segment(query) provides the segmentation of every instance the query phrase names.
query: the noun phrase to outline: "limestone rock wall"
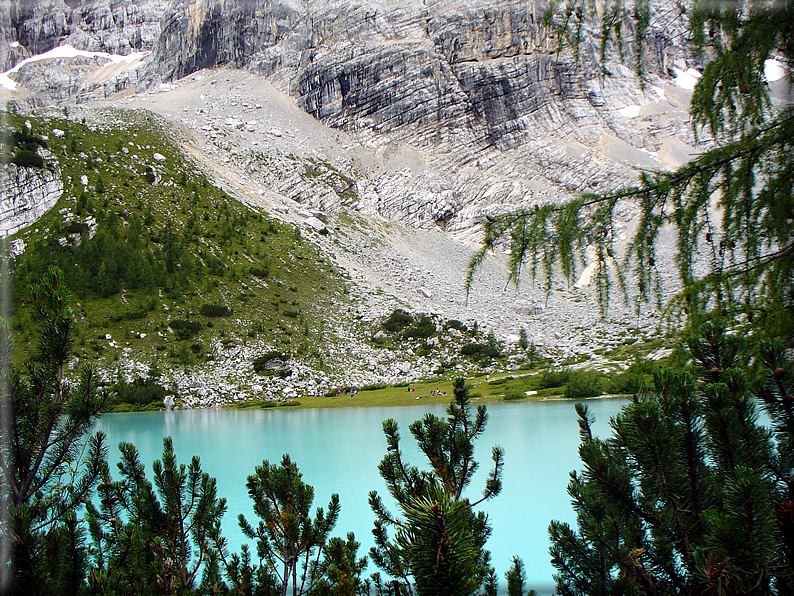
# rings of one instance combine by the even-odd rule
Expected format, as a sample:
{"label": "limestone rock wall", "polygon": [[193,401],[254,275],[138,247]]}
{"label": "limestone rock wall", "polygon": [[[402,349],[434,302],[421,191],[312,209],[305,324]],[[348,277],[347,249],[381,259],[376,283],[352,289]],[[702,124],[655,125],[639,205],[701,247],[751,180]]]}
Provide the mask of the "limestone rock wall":
{"label": "limestone rock wall", "polygon": [[[305,34],[300,14],[290,3],[271,0],[252,2],[245,0],[172,0],[165,10],[161,22],[162,31],[155,48],[150,79],[169,81],[181,78],[197,70],[222,64],[242,67],[253,61],[271,61],[270,70],[280,67],[284,62],[293,63],[292,52],[304,45],[302,39]],[[283,51],[268,58],[267,50],[283,42],[288,42]]]}
{"label": "limestone rock wall", "polygon": [[[586,98],[596,105],[606,102],[588,84],[596,76],[594,36],[585,34],[583,65],[557,59],[557,40],[542,24],[546,1],[490,0],[448,0],[352,3],[344,0],[298,3],[281,0],[250,1],[246,0],[172,0],[165,11],[160,38],[141,84],[147,86],[182,78],[193,71],[222,64],[244,67],[271,78],[283,90],[295,96],[301,108],[327,124],[349,130],[368,128],[378,134],[397,132],[419,144],[436,143],[451,131],[470,130],[479,143],[508,147],[521,143],[526,117],[553,103],[563,107],[567,100]],[[650,70],[661,73],[679,49],[681,22],[675,27],[675,11],[660,3],[660,27],[651,30]]]}
{"label": "limestone rock wall", "polygon": [[418,142],[434,142],[451,129],[483,127],[477,134],[486,144],[502,138],[515,126],[510,123],[549,100],[553,91],[560,98],[583,93],[572,84],[576,78],[572,67],[559,67],[549,58],[556,48],[556,41],[540,23],[546,7],[545,2],[436,0],[356,4],[338,0],[300,4],[278,0],[252,3],[246,0],[172,0],[164,14],[161,34],[149,67],[145,85],[182,78],[193,71],[222,64],[245,67],[272,79],[295,97],[304,110],[333,126],[349,129],[369,127],[376,133],[388,133],[411,125],[419,135]]}
{"label": "limestone rock wall", "polygon": [[7,0],[0,4],[0,30],[5,43],[18,42],[32,55],[43,53],[59,45],[68,43],[79,49],[125,55],[131,52],[152,49],[160,34],[160,20],[168,0]]}
{"label": "limestone rock wall", "polygon": [[[7,0],[0,3],[0,71],[8,70],[26,58],[46,52],[58,46],[69,44],[77,49],[119,55],[152,50],[160,34],[160,21],[168,0]],[[116,76],[112,73],[103,73],[103,81],[91,80],[95,72],[107,60],[79,58],[67,60],[49,60],[25,65],[14,78],[26,92],[15,99],[26,99],[32,105],[46,105],[67,99],[80,101],[89,98],[103,98],[119,91],[136,87],[137,73],[129,70]]]}
{"label": "limestone rock wall", "polygon": [[343,61],[337,51],[309,64],[298,74],[294,90],[303,109],[331,126],[354,130],[367,126],[377,133],[392,133],[411,125],[411,136],[419,143],[432,142],[446,131],[469,125],[473,114],[465,93],[458,84],[451,68],[428,44],[420,41],[362,49]]}
{"label": "limestone rock wall", "polygon": [[63,192],[63,188],[60,175],[57,171],[51,171],[47,169],[25,168],[10,164],[0,165],[0,235],[9,235],[34,222],[53,207]]}

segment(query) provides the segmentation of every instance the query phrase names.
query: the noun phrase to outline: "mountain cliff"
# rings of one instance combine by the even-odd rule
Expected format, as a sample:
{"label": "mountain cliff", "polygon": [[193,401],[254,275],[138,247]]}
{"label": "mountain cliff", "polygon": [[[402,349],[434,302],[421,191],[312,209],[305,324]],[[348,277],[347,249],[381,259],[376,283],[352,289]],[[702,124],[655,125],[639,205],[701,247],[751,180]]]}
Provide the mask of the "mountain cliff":
{"label": "mountain cliff", "polygon": [[[687,68],[681,11],[662,2],[651,26],[646,70],[655,86],[643,91],[630,68],[613,62],[605,78],[595,63],[596,33],[585,36],[581,63],[557,54],[557,41],[542,23],[546,3],[508,0],[468,2],[458,0],[357,3],[336,0],[306,3],[239,0],[138,0],[134,2],[40,0],[7,5],[1,17],[5,38],[33,55],[67,42],[77,49],[128,55],[135,50],[151,51],[143,67],[101,67],[102,57],[94,56],[29,64],[17,76],[41,101],[87,101],[111,97],[133,88],[155,90],[202,69],[228,64],[268,78],[278,89],[292,96],[300,108],[330,126],[354,133],[361,142],[381,147],[406,144],[424,151],[429,173],[364,180],[359,195],[371,198],[362,208],[415,227],[452,231],[470,237],[484,210],[530,204],[580,192],[627,184],[635,178],[635,168],[671,166],[657,155],[670,137],[687,145],[693,142],[686,123],[687,97],[663,80],[675,65]],[[658,103],[637,123],[619,115],[616,108]]]}
{"label": "mountain cliff", "polygon": [[[321,253],[331,255],[351,276],[361,314],[348,313],[339,321],[363,320],[361,329],[337,332],[356,356],[343,367],[355,382],[416,378],[438,368],[447,356],[421,363],[428,344],[382,362],[378,345],[371,345],[379,322],[398,305],[484,326],[515,343],[521,328],[559,360],[582,354],[593,356],[600,347],[620,345],[626,328],[644,326],[620,306],[603,322],[589,292],[586,271],[574,288],[554,287],[551,297],[525,284],[514,290],[504,288],[504,263],[496,256],[474,296],[466,297],[461,288],[466,264],[484,218],[507,209],[561,201],[583,191],[605,191],[633,182],[642,169],[675,168],[698,151],[689,127],[688,108],[695,63],[687,56],[682,15],[673,1],[652,19],[644,87],[631,67],[611,58],[604,73],[596,64],[598,35],[587,31],[580,61],[557,51],[557,41],[542,24],[546,3],[507,0],[372,2],[364,4],[335,0],[306,2],[227,0],[137,0],[133,2],[39,0],[3,3],[0,14],[0,43],[7,69],[0,79],[0,96],[12,106],[75,126],[85,117],[92,128],[163,117],[179,151],[214,184],[253,209],[306,231]],[[71,161],[75,174],[63,175],[61,205],[79,204],[83,190],[95,201],[107,199],[75,182],[76,173],[94,158],[88,151],[85,163]],[[638,210],[629,202],[618,210],[614,229],[619,240],[629,230]],[[110,183],[125,188],[124,172]],[[651,310],[645,322],[658,320]]]}
{"label": "mountain cliff", "polygon": [[[127,54],[131,52],[149,50],[154,46],[160,34],[160,21],[168,0],[8,0],[0,4],[0,38],[8,44],[16,42],[30,55],[40,54],[64,44],[69,44],[77,48],[90,51],[102,51],[114,54]],[[14,66],[6,62],[7,68]]]}
{"label": "mountain cliff", "polygon": [[[686,145],[692,143],[686,120],[688,98],[668,83],[674,64],[687,69],[681,14],[663,3],[652,27],[646,69],[657,90],[643,91],[630,68],[613,62],[605,78],[595,64],[597,38],[587,35],[581,64],[557,53],[557,41],[542,24],[545,2],[462,2],[451,0],[360,4],[336,1],[297,3],[273,1],[211,0],[200,2],[174,1],[164,10],[161,34],[138,85],[149,88],[177,80],[199,69],[229,64],[269,78],[276,87],[294,97],[298,106],[327,125],[349,132],[376,147],[409,145],[420,150],[427,168],[408,177],[388,175],[362,181],[360,196],[370,198],[360,207],[417,228],[442,229],[470,238],[484,211],[526,205],[588,190],[604,190],[632,182],[638,167],[663,167],[659,154],[668,139]],[[619,115],[615,108],[659,103],[637,123]]]}

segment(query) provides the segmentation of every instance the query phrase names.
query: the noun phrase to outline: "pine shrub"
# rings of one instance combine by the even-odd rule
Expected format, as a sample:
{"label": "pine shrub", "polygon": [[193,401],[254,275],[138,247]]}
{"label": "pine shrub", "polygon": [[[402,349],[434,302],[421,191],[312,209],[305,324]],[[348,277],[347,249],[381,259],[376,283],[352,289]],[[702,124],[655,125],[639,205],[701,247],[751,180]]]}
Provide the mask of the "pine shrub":
{"label": "pine shrub", "polygon": [[200,314],[205,317],[214,318],[230,316],[232,314],[232,310],[227,306],[220,304],[203,304],[200,308]]}

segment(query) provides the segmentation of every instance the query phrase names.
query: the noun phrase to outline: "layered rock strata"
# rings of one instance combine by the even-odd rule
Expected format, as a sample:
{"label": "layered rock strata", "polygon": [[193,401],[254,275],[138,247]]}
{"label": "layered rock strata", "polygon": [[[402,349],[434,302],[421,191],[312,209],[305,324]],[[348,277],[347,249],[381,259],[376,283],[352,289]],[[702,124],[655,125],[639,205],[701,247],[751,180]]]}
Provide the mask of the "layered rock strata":
{"label": "layered rock strata", "polygon": [[52,208],[63,193],[63,188],[59,172],[44,168],[40,169],[20,167],[13,164],[0,165],[0,236],[7,236],[34,222]]}
{"label": "layered rock strata", "polygon": [[[664,92],[660,78],[674,62],[686,67],[685,25],[674,1],[659,1],[648,36],[647,69],[658,86],[641,89],[632,68],[614,63],[604,78],[596,65],[596,32],[585,30],[581,63],[557,54],[557,40],[543,24],[546,2],[507,0],[407,0],[398,5],[384,0],[358,4],[343,0],[327,0],[302,4],[281,0],[132,0],[36,0],[28,3],[17,0],[0,9],[3,37],[32,54],[66,42],[79,49],[124,54],[137,50],[153,50],[144,65],[113,66],[91,57],[28,64],[16,77],[37,105],[77,98],[79,102],[115,97],[137,86],[140,91],[161,89],[200,69],[229,65],[269,77],[277,88],[293,96],[299,107],[325,124],[348,132],[384,158],[378,171],[345,171],[346,189],[319,189],[300,171],[286,178],[293,182],[267,186],[311,206],[330,210],[345,204],[419,228],[441,229],[474,238],[476,224],[489,212],[564,198],[586,190],[607,190],[635,181],[636,169],[667,166],[657,155],[667,138],[692,144],[686,121],[687,100],[677,101]],[[617,113],[619,107],[660,103],[659,110],[633,122]],[[418,154],[409,168],[400,168],[404,152]]]}

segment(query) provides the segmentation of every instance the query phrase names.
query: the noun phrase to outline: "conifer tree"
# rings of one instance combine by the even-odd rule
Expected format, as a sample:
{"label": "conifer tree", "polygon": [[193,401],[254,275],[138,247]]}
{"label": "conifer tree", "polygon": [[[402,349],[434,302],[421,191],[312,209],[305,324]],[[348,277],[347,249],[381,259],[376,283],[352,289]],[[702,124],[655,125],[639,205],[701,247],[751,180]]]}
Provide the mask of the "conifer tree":
{"label": "conifer tree", "polygon": [[[656,374],[654,391],[637,398],[611,421],[612,435],[606,439],[595,438],[591,429],[593,418],[585,405],[577,404],[581,440],[580,453],[584,466],[582,473],[572,472],[569,490],[577,516],[577,528],[555,521],[550,526],[552,562],[556,569],[557,592],[562,595],[646,594],[650,595],[755,594],[794,594],[794,385],[791,363],[786,363],[781,340],[761,342],[757,357],[762,367],[752,380],[737,336],[725,335],[725,329],[708,323],[688,346],[701,374],[688,370],[665,370]],[[773,426],[771,430],[759,423],[755,397],[760,398]]]}
{"label": "conifer tree", "polygon": [[[383,422],[387,443],[387,454],[378,466],[391,495],[397,502],[403,517],[398,517],[389,512],[375,490],[370,493],[369,502],[376,515],[374,534],[376,546],[370,550],[370,555],[377,566],[396,579],[392,589],[395,594],[411,593],[414,588],[419,595],[447,595],[464,596],[482,593],[495,593],[495,576],[485,544],[491,531],[485,513],[473,511],[475,506],[500,494],[504,452],[499,446],[492,449],[493,467],[490,472],[481,498],[472,503],[464,494],[478,465],[474,457],[474,442],[484,431],[487,421],[486,408],[480,405],[473,416],[467,385],[463,378],[454,381],[454,397],[448,408],[446,421],[428,413],[422,420],[412,423],[409,428],[432,468],[427,472],[405,462],[401,449],[398,426],[392,418]],[[387,532],[391,526],[397,535],[391,540]]]}
{"label": "conifer tree", "polygon": [[[523,267],[546,278],[549,290],[555,275],[574,280],[588,246],[595,250],[595,279],[600,303],[606,308],[611,289],[610,265],[618,265],[617,279],[625,297],[634,294],[640,302],[662,297],[656,252],[661,230],[670,225],[677,233],[676,260],[682,290],[669,304],[671,314],[680,314],[695,320],[706,312],[727,316],[745,315],[750,322],[790,336],[794,331],[794,210],[794,106],[773,104],[764,74],[766,60],[775,58],[787,66],[789,85],[794,61],[794,7],[789,0],[694,0],[691,7],[682,8],[682,19],[687,19],[694,50],[705,61],[705,68],[693,92],[690,112],[695,134],[710,137],[713,147],[674,172],[643,172],[636,187],[620,189],[602,195],[587,194],[563,204],[544,204],[489,218],[484,225],[483,246],[471,261],[466,287],[470,287],[475,272],[487,252],[502,242],[510,245],[510,279],[517,283]],[[553,1],[544,21],[577,56],[584,55],[585,31],[602,40],[597,53],[606,71],[606,58],[618,56],[632,60],[640,77],[644,77],[646,34],[660,0],[610,1],[599,12],[589,0]],[[624,255],[618,254],[613,226],[615,210],[627,200],[640,207],[639,223]],[[698,273],[697,261],[707,263],[706,273]],[[627,40],[624,30],[636,33]]]}
{"label": "conifer tree", "polygon": [[217,497],[216,480],[201,470],[199,458],[194,456],[188,466],[177,462],[171,437],[163,439],[163,457],[153,463],[154,485],[146,478],[145,469],[134,446],[128,443],[118,445],[122,455],[118,468],[122,479],[113,481],[105,464],[99,489],[99,508],[90,502],[86,504],[89,527],[94,543],[94,558],[88,584],[94,592],[131,595],[147,593],[169,595],[194,593],[202,567],[217,559],[221,519],[226,509],[225,499]]}
{"label": "conifer tree", "polygon": [[247,486],[249,494],[254,502],[254,510],[261,521],[254,528],[241,513],[238,518],[244,536],[257,540],[257,551],[260,561],[261,573],[269,576],[264,579],[275,588],[273,594],[298,596],[312,593],[319,579],[318,569],[323,550],[336,523],[340,509],[338,495],[332,493],[327,512],[318,507],[313,520],[310,511],[314,497],[314,488],[303,481],[297,465],[285,454],[280,465],[270,464],[266,459],[248,478]]}
{"label": "conifer tree", "polygon": [[507,581],[507,590],[508,596],[535,596],[535,590],[525,591],[526,575],[523,562],[520,557],[516,556],[512,560],[511,568],[506,572],[505,577]]}
{"label": "conifer tree", "polygon": [[34,356],[19,370],[12,366],[9,351],[9,336],[5,321],[0,323],[0,363],[2,376],[0,390],[0,416],[6,426],[2,429],[0,447],[1,516],[2,544],[0,562],[0,592],[27,595],[76,593],[85,571],[84,533],[75,515],[96,484],[106,453],[103,433],[88,434],[107,398],[98,391],[95,370],[83,368],[78,382],[67,382],[65,374],[72,338],[74,318],[68,305],[69,297],[61,271],[51,267],[42,280],[31,287],[30,297],[38,326],[38,345]]}
{"label": "conifer tree", "polygon": [[360,544],[356,541],[353,533],[347,533],[347,541],[335,536],[329,539],[324,549],[324,556],[317,570],[318,580],[316,590],[317,596],[369,596],[370,592],[367,584],[361,580],[361,575],[367,564],[366,557],[357,558],[357,554]]}

